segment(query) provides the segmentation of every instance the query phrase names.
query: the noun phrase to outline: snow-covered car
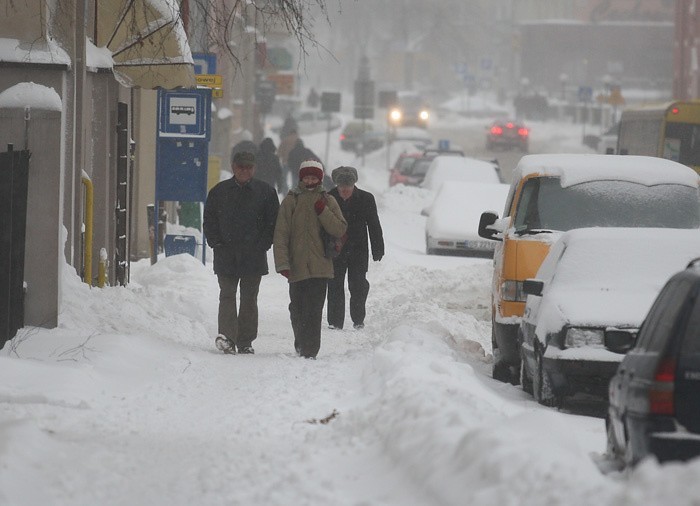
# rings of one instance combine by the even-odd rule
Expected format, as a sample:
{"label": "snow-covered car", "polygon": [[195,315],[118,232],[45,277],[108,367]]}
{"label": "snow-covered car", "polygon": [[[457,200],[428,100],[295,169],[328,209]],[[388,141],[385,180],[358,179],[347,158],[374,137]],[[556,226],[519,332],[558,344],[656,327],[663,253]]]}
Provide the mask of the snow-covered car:
{"label": "snow-covered car", "polygon": [[496,163],[468,157],[443,155],[439,155],[433,159],[420,186],[436,192],[445,181],[462,181],[499,184],[503,182],[501,178],[500,168]]}
{"label": "snow-covered car", "polygon": [[566,398],[583,392],[607,400],[608,386],[655,298],[670,276],[685,267],[700,251],[700,231],[696,229],[648,228],[612,228],[582,228],[565,232],[552,247],[540,267],[535,278],[525,280],[523,288],[527,295],[525,310],[519,331],[520,349],[522,359],[521,382],[524,390],[531,391],[538,403],[557,407]]}
{"label": "snow-covered car", "polygon": [[503,209],[510,185],[504,184],[461,182],[447,182],[442,185],[437,194],[433,203],[426,212],[428,216],[426,223],[426,253],[472,256],[489,258],[493,256],[496,242],[479,238],[478,231],[479,218],[484,208]]}
{"label": "snow-covered car", "polygon": [[496,213],[486,212],[482,214],[479,228],[480,236],[498,241],[494,255],[494,270],[492,286],[492,326],[493,378],[518,385],[520,375],[520,351],[518,345],[518,329],[525,307],[524,280],[535,276],[557,234],[576,228],[597,227],[700,228],[700,177],[690,168],[673,161],[655,157],[590,154],[540,154],[523,156],[512,175],[511,190],[501,219]]}

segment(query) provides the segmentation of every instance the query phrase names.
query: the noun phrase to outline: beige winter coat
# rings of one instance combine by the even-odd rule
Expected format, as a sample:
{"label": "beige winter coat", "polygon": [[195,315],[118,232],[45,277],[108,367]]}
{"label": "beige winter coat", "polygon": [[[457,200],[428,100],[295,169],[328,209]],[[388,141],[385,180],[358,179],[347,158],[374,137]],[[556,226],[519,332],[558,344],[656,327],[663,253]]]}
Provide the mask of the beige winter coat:
{"label": "beige winter coat", "polygon": [[[324,247],[320,234],[321,226],[334,237],[340,237],[346,232],[347,224],[335,199],[326,194],[321,186],[308,191],[301,184],[297,187],[292,189],[282,201],[278,215],[274,234],[273,249],[276,271],[290,270],[289,281],[296,282],[311,278],[326,278],[330,279],[334,277],[333,260],[324,257]],[[326,207],[320,215],[315,214],[314,202],[326,196]]]}

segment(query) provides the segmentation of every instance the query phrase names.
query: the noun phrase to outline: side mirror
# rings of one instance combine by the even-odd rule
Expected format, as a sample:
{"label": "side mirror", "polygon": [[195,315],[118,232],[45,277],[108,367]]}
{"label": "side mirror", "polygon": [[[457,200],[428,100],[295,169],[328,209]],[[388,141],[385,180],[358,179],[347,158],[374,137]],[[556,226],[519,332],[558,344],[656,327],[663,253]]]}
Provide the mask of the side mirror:
{"label": "side mirror", "polygon": [[480,218],[478,229],[478,235],[483,238],[500,241],[501,239],[494,236],[499,232],[493,228],[489,228],[498,220],[498,215],[492,212],[483,212]]}
{"label": "side mirror", "polygon": [[633,348],[636,340],[636,333],[631,331],[615,329],[606,329],[605,333],[604,342],[606,348],[615,353],[625,354],[626,353]]}
{"label": "side mirror", "polygon": [[544,282],[540,280],[536,279],[527,279],[523,281],[523,292],[529,295],[537,296],[541,296],[543,291],[544,286]]}
{"label": "side mirror", "polygon": [[426,207],[422,209],[420,214],[423,216],[428,217],[430,214],[430,207]]}

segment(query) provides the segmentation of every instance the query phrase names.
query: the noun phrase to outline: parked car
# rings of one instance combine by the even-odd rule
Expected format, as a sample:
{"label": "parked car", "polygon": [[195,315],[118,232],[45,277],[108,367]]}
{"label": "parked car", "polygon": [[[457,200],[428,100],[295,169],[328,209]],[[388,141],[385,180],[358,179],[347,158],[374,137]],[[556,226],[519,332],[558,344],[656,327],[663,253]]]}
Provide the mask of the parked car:
{"label": "parked car", "polygon": [[494,277],[492,285],[492,322],[493,378],[517,384],[520,376],[520,351],[518,345],[518,329],[525,306],[524,280],[534,277],[555,238],[553,232],[588,227],[627,227],[700,228],[700,193],[698,189],[700,178],[692,169],[672,161],[654,157],[589,154],[524,155],[514,171],[503,219],[493,212],[482,213],[479,229],[480,236],[498,241],[494,254]]}
{"label": "parked car", "polygon": [[536,278],[526,280],[522,286],[528,297],[520,327],[520,350],[522,359],[521,382],[523,389],[534,394],[536,401],[549,406],[558,406],[568,397],[583,393],[607,400],[609,383],[626,351],[632,343],[652,302],[667,279],[700,253],[700,231],[665,228],[597,228],[574,229],[564,233],[552,247],[539,269]]}
{"label": "parked car", "polygon": [[351,121],[344,126],[340,136],[340,146],[342,150],[362,153],[373,151],[380,148],[384,145],[386,133],[382,132],[375,132],[373,124],[359,121]]}
{"label": "parked car", "polygon": [[392,141],[405,141],[413,143],[418,150],[426,149],[433,141],[431,136],[425,129],[417,127],[399,127],[392,129],[391,137]]}
{"label": "parked car", "polygon": [[427,149],[421,152],[400,155],[390,173],[389,185],[392,186],[399,183],[411,186],[416,186],[421,184],[429,168],[431,163],[437,155],[452,156],[464,156],[463,152],[459,150],[449,150]]}
{"label": "parked car", "polygon": [[477,159],[469,157],[444,155],[438,155],[432,161],[420,186],[435,191],[439,189],[443,182],[448,181],[466,181],[486,183],[502,183],[499,166],[492,162]]}
{"label": "parked car", "polygon": [[687,460],[700,455],[700,342],[698,331],[700,323],[700,259],[696,259],[683,270],[670,278],[657,297],[648,313],[632,349],[626,354],[609,385],[609,406],[606,420],[608,456],[628,465],[634,465],[647,456],[654,456],[658,461]]}
{"label": "parked car", "polygon": [[503,207],[510,186],[501,184],[448,181],[441,186],[431,206],[425,212],[428,216],[426,223],[426,253],[470,256],[492,258],[496,242],[480,238],[478,234],[478,224],[480,215],[484,208],[498,209]]}
{"label": "parked car", "polygon": [[419,184],[418,178],[411,175],[411,169],[416,160],[423,156],[423,152],[418,152],[408,153],[404,152],[399,155],[390,171],[389,182],[389,186],[393,186],[397,184],[414,185]]}
{"label": "parked car", "polygon": [[510,149],[518,149],[524,152],[528,152],[529,148],[529,138],[530,130],[523,123],[513,120],[496,120],[488,127],[486,137],[486,149],[491,151],[497,148]]}

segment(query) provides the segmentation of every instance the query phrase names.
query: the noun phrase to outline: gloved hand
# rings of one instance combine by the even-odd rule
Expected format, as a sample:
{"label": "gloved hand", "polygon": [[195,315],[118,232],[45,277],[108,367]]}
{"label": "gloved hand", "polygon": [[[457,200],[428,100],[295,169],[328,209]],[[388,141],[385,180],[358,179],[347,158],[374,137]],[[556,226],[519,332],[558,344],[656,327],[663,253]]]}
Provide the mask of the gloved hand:
{"label": "gloved hand", "polygon": [[378,255],[373,255],[373,260],[376,262],[380,262],[383,257],[383,255],[381,254],[376,254]]}
{"label": "gloved hand", "polygon": [[288,279],[290,274],[290,271],[288,269],[284,269],[286,270],[279,271],[281,275]]}
{"label": "gloved hand", "polygon": [[322,213],[326,206],[326,204],[325,199],[321,198],[315,202],[314,207],[316,214],[319,215]]}

